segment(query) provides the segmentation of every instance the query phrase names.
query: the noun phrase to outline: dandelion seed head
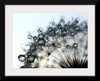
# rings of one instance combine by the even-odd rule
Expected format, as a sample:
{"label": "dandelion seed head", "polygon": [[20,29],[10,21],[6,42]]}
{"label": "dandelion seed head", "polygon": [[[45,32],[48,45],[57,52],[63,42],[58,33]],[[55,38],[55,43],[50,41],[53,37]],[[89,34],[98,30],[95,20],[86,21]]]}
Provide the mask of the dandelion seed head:
{"label": "dandelion seed head", "polygon": [[80,22],[79,19],[71,20],[73,21],[68,21],[68,23],[64,23],[66,22],[64,18],[61,18],[58,23],[54,22],[54,21],[49,23],[45,32],[44,32],[42,27],[39,28],[37,32],[38,32],[38,35],[36,36],[31,35],[29,32],[27,38],[31,40],[32,38],[32,42],[29,45],[29,49],[27,50],[24,49],[26,53],[25,55],[19,55],[18,57],[19,61],[24,62],[24,65],[20,68],[58,68],[56,67],[63,68],[82,68],[87,67],[88,55],[88,50],[86,41],[89,39],[87,39],[88,35],[88,22],[86,21]]}

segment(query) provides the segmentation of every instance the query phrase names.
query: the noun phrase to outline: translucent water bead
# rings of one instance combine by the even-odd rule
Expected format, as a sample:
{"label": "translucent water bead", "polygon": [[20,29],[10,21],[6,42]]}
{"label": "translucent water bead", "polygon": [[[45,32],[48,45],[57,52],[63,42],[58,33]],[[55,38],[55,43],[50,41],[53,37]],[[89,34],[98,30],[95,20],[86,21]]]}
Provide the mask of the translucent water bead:
{"label": "translucent water bead", "polygon": [[80,29],[79,25],[78,27],[77,25],[75,28],[76,31],[79,31]]}
{"label": "translucent water bead", "polygon": [[44,35],[43,34],[39,34],[38,37],[39,39],[43,39],[44,37]]}
{"label": "translucent water bead", "polygon": [[65,21],[62,17],[60,20],[60,23],[65,23]]}
{"label": "translucent water bead", "polygon": [[78,45],[79,44],[75,43],[73,45],[74,48],[78,47]]}
{"label": "translucent water bead", "polygon": [[35,42],[37,40],[37,36],[34,36],[33,39]]}
{"label": "translucent water bead", "polygon": [[52,22],[52,25],[55,26],[57,24],[54,22]]}
{"label": "translucent water bead", "polygon": [[45,44],[45,43],[44,39],[40,39],[39,41],[38,39],[38,43],[40,46],[44,46]]}
{"label": "translucent water bead", "polygon": [[55,30],[51,30],[49,34],[50,36],[54,37],[56,34]]}
{"label": "translucent water bead", "polygon": [[65,30],[63,31],[62,32],[62,36],[66,36],[67,35],[67,31]]}
{"label": "translucent water bead", "polygon": [[39,33],[42,33],[43,32],[43,28],[40,27],[38,30]]}
{"label": "translucent water bead", "polygon": [[30,39],[32,38],[32,35],[28,34],[27,38]]}
{"label": "translucent water bead", "polygon": [[24,62],[26,59],[25,55],[19,55],[18,57],[19,61]]}
{"label": "translucent water bead", "polygon": [[32,55],[28,55],[27,60],[30,64],[31,63],[34,62],[35,58],[34,55],[30,54]]}

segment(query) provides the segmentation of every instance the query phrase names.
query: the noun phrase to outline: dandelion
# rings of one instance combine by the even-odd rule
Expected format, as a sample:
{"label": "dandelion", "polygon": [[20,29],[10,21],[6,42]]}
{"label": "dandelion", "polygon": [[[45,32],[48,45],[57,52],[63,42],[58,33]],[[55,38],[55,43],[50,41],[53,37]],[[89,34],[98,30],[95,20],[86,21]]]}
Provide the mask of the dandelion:
{"label": "dandelion", "polygon": [[[38,29],[38,34],[37,36],[33,36],[30,34],[28,34],[28,39],[32,39],[33,37],[33,40],[31,44],[29,49],[25,52],[27,53],[23,55],[19,55],[18,58],[20,62],[23,62],[23,66],[19,67],[22,68],[87,68],[88,66],[88,55],[87,50],[88,50],[87,46],[88,40],[88,22],[81,22],[78,19],[76,19],[72,21],[68,21],[68,23],[65,22],[65,19],[61,18],[57,25],[53,20],[52,25],[49,26],[46,31],[43,31],[42,27]],[[79,25],[79,21],[80,23]]]}

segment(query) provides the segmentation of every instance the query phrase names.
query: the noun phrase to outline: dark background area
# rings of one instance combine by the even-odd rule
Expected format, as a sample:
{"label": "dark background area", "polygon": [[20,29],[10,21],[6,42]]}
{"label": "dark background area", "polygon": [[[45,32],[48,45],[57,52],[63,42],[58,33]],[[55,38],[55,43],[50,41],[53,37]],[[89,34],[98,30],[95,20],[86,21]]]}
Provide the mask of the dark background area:
{"label": "dark background area", "polygon": [[0,1],[4,4],[18,4],[16,5],[21,4],[50,4],[50,5],[54,4],[58,5],[56,4],[62,4],[65,5],[63,4],[67,5],[65,4],[70,5],[80,5],[84,4],[82,5],[90,4],[88,5],[92,4],[90,5],[95,4],[100,0],[2,0]]}

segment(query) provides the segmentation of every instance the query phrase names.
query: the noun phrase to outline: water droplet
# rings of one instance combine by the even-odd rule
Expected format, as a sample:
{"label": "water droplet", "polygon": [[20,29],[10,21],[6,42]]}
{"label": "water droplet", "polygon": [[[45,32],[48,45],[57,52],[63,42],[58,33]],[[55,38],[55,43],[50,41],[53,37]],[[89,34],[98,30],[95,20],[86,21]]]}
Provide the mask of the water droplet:
{"label": "water droplet", "polygon": [[39,33],[42,33],[43,31],[42,27],[41,29],[40,27],[38,30]]}
{"label": "water droplet", "polygon": [[33,36],[29,34],[28,37],[28,39],[31,39],[32,37]]}
{"label": "water droplet", "polygon": [[75,43],[73,45],[74,48],[78,47],[78,45],[79,44]]}
{"label": "water droplet", "polygon": [[24,62],[26,58],[25,59],[25,55],[19,55],[18,57],[19,61]]}
{"label": "water droplet", "polygon": [[60,48],[61,46],[61,44],[57,44],[57,47]]}
{"label": "water droplet", "polygon": [[30,63],[34,62],[35,58],[33,55],[29,55],[27,58],[27,61]]}
{"label": "water droplet", "polygon": [[42,39],[41,38],[38,42],[38,43],[40,46],[44,46],[45,45],[45,41]]}

